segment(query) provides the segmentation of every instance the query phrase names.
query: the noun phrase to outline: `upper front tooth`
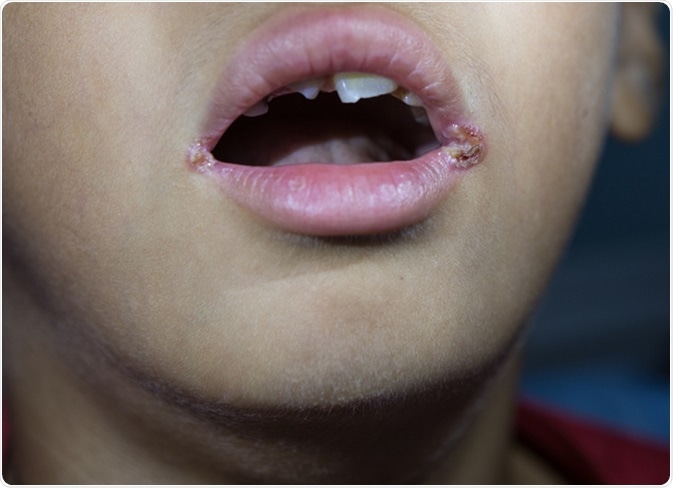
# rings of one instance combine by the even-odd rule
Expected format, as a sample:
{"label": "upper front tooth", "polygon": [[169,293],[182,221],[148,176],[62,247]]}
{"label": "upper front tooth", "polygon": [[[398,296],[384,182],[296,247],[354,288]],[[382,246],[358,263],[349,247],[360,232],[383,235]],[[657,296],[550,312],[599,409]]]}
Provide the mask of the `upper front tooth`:
{"label": "upper front tooth", "polygon": [[313,79],[305,80],[293,83],[288,86],[292,91],[300,93],[307,99],[312,100],[316,98],[320,92],[322,87],[325,82],[325,78],[319,78]]}
{"label": "upper front tooth", "polygon": [[397,84],[392,80],[388,78],[380,76],[362,73],[338,73],[333,76],[335,86],[339,97],[342,103],[354,103],[363,98],[370,98],[394,92],[397,88]]}

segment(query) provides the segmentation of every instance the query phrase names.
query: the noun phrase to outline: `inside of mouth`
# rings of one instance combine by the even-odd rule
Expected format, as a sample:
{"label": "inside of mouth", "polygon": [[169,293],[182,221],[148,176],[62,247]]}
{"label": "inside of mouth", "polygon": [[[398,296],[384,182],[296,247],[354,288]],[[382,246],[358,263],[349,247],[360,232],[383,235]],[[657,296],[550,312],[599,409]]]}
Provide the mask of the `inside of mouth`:
{"label": "inside of mouth", "polygon": [[293,93],[277,97],[270,101],[268,113],[254,117],[240,116],[228,129],[218,142],[212,152],[215,159],[230,163],[252,166],[273,166],[314,163],[351,164],[375,162],[400,161],[414,159],[440,146],[421,108],[412,109],[396,98],[386,95],[361,100],[356,103],[342,104],[336,93],[321,93],[315,100],[307,100],[301,94]]}

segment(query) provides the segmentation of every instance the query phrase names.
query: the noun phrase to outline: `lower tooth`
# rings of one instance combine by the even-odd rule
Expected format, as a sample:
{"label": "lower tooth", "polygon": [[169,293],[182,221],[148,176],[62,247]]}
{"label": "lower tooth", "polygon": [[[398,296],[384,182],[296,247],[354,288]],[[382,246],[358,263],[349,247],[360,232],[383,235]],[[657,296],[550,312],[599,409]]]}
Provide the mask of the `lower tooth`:
{"label": "lower tooth", "polygon": [[262,100],[248,109],[243,115],[250,117],[259,116],[268,113],[268,104],[263,100]]}
{"label": "lower tooth", "polygon": [[424,109],[420,107],[416,107],[412,106],[410,110],[413,117],[416,122],[425,126],[430,126],[430,122],[427,113]]}

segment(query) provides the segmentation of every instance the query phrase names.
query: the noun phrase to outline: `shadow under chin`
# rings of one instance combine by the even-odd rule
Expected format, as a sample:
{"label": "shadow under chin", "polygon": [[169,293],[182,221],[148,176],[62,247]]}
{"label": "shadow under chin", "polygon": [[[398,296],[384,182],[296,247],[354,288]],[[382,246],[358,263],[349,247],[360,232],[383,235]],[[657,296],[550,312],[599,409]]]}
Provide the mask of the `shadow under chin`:
{"label": "shadow under chin", "polygon": [[[223,475],[243,483],[421,483],[435,465],[446,460],[480,411],[484,401],[509,355],[509,350],[478,369],[451,379],[445,378],[389,394],[367,397],[340,403],[317,405],[238,405],[204,398],[137,371],[124,368],[125,375],[162,404],[170,407],[163,422],[174,429],[169,435],[176,435],[200,461],[210,458],[210,463],[221,469],[223,459],[213,455],[218,442],[237,444],[268,461],[273,468],[257,475],[235,463],[223,470]],[[191,439],[184,443],[183,425],[188,426]],[[198,439],[210,439],[205,444]]]}

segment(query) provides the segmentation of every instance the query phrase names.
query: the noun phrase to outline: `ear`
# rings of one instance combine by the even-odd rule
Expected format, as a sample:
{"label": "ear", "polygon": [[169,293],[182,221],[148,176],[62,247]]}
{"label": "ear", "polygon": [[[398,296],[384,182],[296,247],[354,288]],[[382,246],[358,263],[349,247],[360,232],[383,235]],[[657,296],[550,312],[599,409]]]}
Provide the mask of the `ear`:
{"label": "ear", "polygon": [[626,3],[621,5],[622,11],[622,21],[613,91],[611,129],[616,136],[626,140],[635,141],[644,138],[649,132],[657,115],[662,93],[662,74],[663,50],[656,23],[659,3]]}

